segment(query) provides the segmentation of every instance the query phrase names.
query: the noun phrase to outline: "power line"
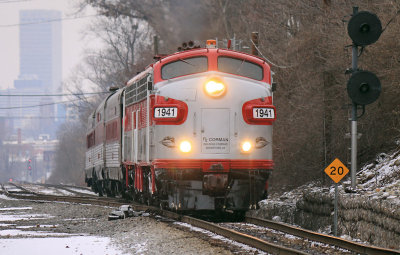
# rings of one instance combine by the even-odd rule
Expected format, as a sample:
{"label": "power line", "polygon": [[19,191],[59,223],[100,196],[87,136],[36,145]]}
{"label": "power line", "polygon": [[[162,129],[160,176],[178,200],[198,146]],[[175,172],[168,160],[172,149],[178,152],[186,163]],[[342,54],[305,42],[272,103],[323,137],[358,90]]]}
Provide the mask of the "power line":
{"label": "power line", "polygon": [[272,65],[276,67],[285,69],[286,68],[291,68],[295,66],[295,65],[288,66],[284,66],[278,65],[274,63],[264,56],[260,50],[253,41],[253,40],[250,39],[251,42],[256,49],[265,60]]}
{"label": "power line", "polygon": [[88,95],[92,95],[101,94],[112,93],[109,91],[105,91],[101,92],[83,93],[79,93],[61,94],[0,94],[0,97],[44,97],[51,96],[49,97],[56,96],[75,96]]}
{"label": "power line", "polygon": [[0,107],[0,110],[7,109],[15,109],[30,108],[44,106],[60,104],[83,100],[88,98],[90,97],[85,97],[87,98],[79,98],[79,99],[63,101],[50,103],[36,105],[26,106],[7,107]]}
{"label": "power line", "polygon": [[64,116],[49,116],[45,117],[39,116],[0,116],[0,119],[56,119],[54,118],[61,119],[65,119],[68,117]]}
{"label": "power line", "polygon": [[69,17],[57,19],[51,19],[40,21],[35,22],[21,23],[5,25],[0,25],[0,29],[2,27],[13,27],[18,26],[31,25],[38,24],[49,23],[61,21],[66,20],[72,20],[84,18],[99,16],[103,15],[101,14],[95,14],[93,15],[89,15],[77,17]]}
{"label": "power line", "polygon": [[26,2],[33,1],[31,0],[3,0],[5,1],[0,1],[0,4],[11,3]]}

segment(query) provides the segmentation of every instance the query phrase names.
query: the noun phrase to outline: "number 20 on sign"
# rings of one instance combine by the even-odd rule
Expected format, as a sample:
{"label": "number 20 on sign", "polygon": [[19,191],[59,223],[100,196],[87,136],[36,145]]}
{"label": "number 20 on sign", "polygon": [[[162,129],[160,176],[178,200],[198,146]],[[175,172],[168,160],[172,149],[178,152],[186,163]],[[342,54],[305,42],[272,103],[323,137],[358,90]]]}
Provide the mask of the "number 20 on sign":
{"label": "number 20 on sign", "polygon": [[336,183],[340,182],[341,179],[347,175],[349,171],[347,167],[337,158],[324,170],[327,175]]}

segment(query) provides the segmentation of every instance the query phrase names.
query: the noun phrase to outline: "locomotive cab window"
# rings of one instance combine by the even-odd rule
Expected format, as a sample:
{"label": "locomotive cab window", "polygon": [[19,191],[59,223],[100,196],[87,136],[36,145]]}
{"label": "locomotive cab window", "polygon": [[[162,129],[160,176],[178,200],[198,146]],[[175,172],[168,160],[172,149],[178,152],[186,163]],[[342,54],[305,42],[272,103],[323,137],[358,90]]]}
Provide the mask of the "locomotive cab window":
{"label": "locomotive cab window", "polygon": [[165,80],[177,77],[196,73],[205,72],[208,70],[208,62],[207,57],[202,56],[200,57],[195,57],[183,59],[178,60],[164,65],[161,70],[162,78],[163,79]]}
{"label": "locomotive cab window", "polygon": [[263,78],[263,69],[260,65],[247,61],[243,59],[240,59],[228,57],[218,57],[218,70],[222,72],[229,73],[246,77],[257,80],[262,80]]}

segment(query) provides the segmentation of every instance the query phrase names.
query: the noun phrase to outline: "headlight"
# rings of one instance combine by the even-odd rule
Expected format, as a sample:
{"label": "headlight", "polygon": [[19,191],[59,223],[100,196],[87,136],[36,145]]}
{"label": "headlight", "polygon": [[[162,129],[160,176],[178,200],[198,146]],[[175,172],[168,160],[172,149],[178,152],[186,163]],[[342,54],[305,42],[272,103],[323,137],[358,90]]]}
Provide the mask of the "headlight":
{"label": "headlight", "polygon": [[212,79],[208,81],[207,81],[204,88],[207,94],[213,97],[218,97],[224,94],[226,88],[225,84],[221,81],[217,79]]}
{"label": "headlight", "polygon": [[252,148],[252,144],[248,141],[246,141],[241,144],[241,148],[242,152],[246,153],[250,152],[251,148]]}
{"label": "headlight", "polygon": [[179,146],[180,151],[186,153],[190,152],[192,147],[190,142],[188,141],[182,141]]}

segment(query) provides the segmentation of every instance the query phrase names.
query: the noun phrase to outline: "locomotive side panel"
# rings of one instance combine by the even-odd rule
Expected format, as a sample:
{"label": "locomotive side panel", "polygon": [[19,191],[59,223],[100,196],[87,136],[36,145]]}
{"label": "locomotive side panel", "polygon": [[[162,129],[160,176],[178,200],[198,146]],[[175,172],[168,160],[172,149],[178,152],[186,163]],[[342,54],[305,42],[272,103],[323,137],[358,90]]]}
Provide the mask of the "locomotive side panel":
{"label": "locomotive side panel", "polygon": [[122,180],[121,163],[121,125],[122,121],[121,102],[121,96],[124,90],[119,90],[107,99],[106,103],[105,112],[105,132],[106,130],[105,139],[105,161],[106,173],[109,179],[114,180]]}
{"label": "locomotive side panel", "polygon": [[86,142],[85,163],[85,175],[86,179],[88,179],[92,178],[93,166],[94,168],[93,160],[93,156],[94,136],[94,118],[93,120],[94,113],[93,113],[89,115],[87,123]]}

